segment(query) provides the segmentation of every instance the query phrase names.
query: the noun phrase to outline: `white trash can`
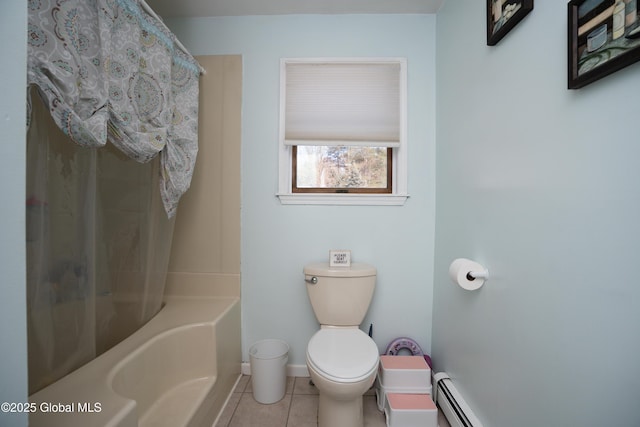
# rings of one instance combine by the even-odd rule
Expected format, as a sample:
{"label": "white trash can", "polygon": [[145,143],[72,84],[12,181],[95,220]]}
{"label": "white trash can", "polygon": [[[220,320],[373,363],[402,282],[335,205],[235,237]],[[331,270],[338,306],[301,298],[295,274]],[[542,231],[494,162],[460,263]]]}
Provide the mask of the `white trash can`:
{"label": "white trash can", "polygon": [[288,361],[288,355],[289,347],[287,343],[281,340],[273,339],[268,339],[259,341],[252,345],[249,350],[252,387],[254,399],[260,403],[265,404],[271,404],[279,401],[284,397],[286,389],[286,365]]}

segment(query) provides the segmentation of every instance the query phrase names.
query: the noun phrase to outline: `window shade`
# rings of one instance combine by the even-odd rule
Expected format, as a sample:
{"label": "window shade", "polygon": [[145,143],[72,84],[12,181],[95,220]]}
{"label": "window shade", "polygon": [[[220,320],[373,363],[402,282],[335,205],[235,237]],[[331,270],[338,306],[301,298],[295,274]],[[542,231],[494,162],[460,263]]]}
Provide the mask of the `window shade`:
{"label": "window shade", "polygon": [[367,63],[306,63],[291,62],[285,64],[285,72],[284,141],[285,145],[351,145],[397,147],[400,145],[401,114],[401,67],[399,62]]}

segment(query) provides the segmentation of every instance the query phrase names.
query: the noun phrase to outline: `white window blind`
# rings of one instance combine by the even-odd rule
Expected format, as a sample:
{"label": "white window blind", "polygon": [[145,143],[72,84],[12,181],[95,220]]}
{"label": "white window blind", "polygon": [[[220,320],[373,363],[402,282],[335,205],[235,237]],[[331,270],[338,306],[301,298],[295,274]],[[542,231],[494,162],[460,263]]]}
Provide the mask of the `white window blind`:
{"label": "white window blind", "polygon": [[401,142],[403,92],[401,88],[403,70],[399,61],[364,62],[288,62],[284,59],[284,130],[283,137],[285,145],[350,145],[388,147],[399,147]]}

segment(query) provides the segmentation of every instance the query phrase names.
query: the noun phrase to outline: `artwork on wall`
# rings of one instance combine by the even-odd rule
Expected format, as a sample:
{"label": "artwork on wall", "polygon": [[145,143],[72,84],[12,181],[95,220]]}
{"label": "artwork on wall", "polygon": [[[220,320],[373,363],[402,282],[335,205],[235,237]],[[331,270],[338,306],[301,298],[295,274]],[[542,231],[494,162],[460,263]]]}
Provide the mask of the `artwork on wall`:
{"label": "artwork on wall", "polygon": [[533,0],[487,0],[487,45],[491,46],[495,45],[512,29],[533,9]]}
{"label": "artwork on wall", "polygon": [[638,16],[637,0],[571,0],[568,4],[568,89],[577,89],[615,72],[639,60],[640,56],[640,20]]}

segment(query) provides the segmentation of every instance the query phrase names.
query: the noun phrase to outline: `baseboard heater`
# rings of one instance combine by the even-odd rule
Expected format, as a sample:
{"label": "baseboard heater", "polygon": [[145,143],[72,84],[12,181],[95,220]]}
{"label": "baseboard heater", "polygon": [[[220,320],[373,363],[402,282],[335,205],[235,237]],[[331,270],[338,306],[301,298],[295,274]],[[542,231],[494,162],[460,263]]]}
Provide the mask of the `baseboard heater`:
{"label": "baseboard heater", "polygon": [[482,425],[473,413],[453,384],[447,373],[436,373],[433,377],[433,396],[435,401],[451,426],[452,427],[482,427]]}

